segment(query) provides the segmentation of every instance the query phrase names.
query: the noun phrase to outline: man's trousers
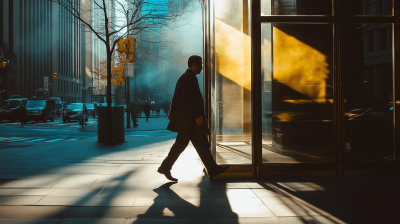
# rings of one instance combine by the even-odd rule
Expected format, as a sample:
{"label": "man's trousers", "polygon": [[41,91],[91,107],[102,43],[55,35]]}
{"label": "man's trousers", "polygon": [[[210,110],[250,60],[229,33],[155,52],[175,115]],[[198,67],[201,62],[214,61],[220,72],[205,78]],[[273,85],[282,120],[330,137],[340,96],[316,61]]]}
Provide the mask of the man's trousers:
{"label": "man's trousers", "polygon": [[218,172],[218,167],[211,153],[210,149],[210,145],[206,136],[204,134],[201,139],[202,140],[193,141],[190,132],[188,133],[182,132],[178,132],[177,138],[168,155],[162,163],[159,170],[164,171],[172,170],[171,169],[173,165],[178,158],[180,154],[184,151],[191,140],[193,145],[206,168],[209,174],[212,175]]}

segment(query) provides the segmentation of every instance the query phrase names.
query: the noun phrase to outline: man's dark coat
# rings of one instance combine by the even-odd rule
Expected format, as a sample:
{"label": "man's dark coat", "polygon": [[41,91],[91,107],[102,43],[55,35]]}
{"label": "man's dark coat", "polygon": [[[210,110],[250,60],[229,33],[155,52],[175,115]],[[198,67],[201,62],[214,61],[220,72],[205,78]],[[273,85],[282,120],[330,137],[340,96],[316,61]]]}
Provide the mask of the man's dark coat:
{"label": "man's dark coat", "polygon": [[181,75],[177,82],[174,94],[171,103],[170,112],[169,116],[170,120],[167,130],[175,132],[190,132],[192,127],[195,123],[195,119],[201,116],[205,119],[204,110],[204,103],[202,95],[199,86],[197,78],[193,71],[187,68],[186,72]]}

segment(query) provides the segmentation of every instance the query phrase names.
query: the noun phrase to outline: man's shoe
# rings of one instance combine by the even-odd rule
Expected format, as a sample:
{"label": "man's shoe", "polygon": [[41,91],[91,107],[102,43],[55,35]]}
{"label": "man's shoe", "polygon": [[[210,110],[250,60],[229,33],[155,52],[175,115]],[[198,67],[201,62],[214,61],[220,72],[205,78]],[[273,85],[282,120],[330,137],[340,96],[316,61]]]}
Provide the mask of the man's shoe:
{"label": "man's shoe", "polygon": [[222,173],[229,169],[230,166],[228,165],[224,165],[219,167],[220,169],[220,173]]}
{"label": "man's shoe", "polygon": [[219,166],[217,171],[214,173],[208,173],[208,175],[210,178],[211,179],[212,179],[220,174],[224,172],[228,169],[229,169],[229,165],[225,165],[223,166]]}
{"label": "man's shoe", "polygon": [[212,179],[222,173],[226,171],[227,169],[228,171],[229,165],[223,165],[225,166],[220,166],[218,167],[218,171],[214,173],[211,174],[210,172],[209,175],[210,179]]}
{"label": "man's shoe", "polygon": [[156,170],[161,174],[164,174],[166,178],[172,181],[176,182],[179,180],[177,179],[172,177],[170,170],[166,171],[161,171],[160,169]]}

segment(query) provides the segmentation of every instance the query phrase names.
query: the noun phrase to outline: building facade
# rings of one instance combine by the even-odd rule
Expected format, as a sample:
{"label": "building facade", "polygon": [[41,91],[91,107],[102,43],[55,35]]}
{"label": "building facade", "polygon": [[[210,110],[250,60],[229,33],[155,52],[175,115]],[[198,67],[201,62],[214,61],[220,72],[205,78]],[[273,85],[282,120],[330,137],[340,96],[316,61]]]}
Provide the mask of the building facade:
{"label": "building facade", "polygon": [[[1,102],[7,99],[12,95],[20,95],[31,100],[35,95],[35,91],[48,88],[49,96],[61,97],[62,101],[67,103],[82,102],[92,102],[92,95],[105,95],[106,82],[98,75],[94,75],[91,71],[104,65],[106,58],[105,45],[76,18],[71,15],[64,7],[51,1],[33,0],[0,0],[0,12],[1,33],[0,45],[6,57],[10,62],[6,69],[1,68],[0,82],[1,92]],[[93,8],[93,0],[73,0],[74,7],[80,11],[89,9],[89,21],[94,26],[99,26],[102,21],[95,17],[99,10]],[[111,18],[115,18],[114,1],[109,0],[107,5]],[[52,76],[53,72],[57,73],[57,79],[53,80]],[[44,76],[48,76],[48,86],[44,81]]]}
{"label": "building facade", "polygon": [[[79,20],[72,15],[67,9],[60,5],[56,5],[57,23],[56,30],[54,30],[56,34],[54,46],[57,46],[57,89],[57,91],[53,94],[60,97],[63,102],[71,103],[84,102],[82,98],[82,81],[85,76],[85,49],[86,45],[84,28]],[[76,0],[72,2],[75,8],[81,11],[81,0]]]}
{"label": "building facade", "polygon": [[[0,0],[1,20],[1,33],[2,39],[0,44],[6,56],[10,61],[6,71],[2,78],[3,87],[2,101],[6,100],[12,95],[19,95],[31,99],[35,94],[35,90],[44,89],[44,76],[52,76],[52,71],[56,71],[57,62],[56,57],[56,53],[54,50],[54,37],[53,32],[55,24],[53,22],[57,15],[54,11],[54,4],[48,1],[23,0],[19,1],[13,0]],[[49,78],[50,82],[49,90],[53,92],[57,92],[57,86]]]}
{"label": "building facade", "polygon": [[339,176],[386,173],[399,173],[399,124],[400,76],[399,72],[400,42],[399,24],[400,2],[389,0],[268,0],[250,1],[228,0],[209,0],[204,2],[204,86],[205,105],[211,132],[211,149],[217,163],[233,165],[238,172],[230,173],[239,177],[294,176]]}

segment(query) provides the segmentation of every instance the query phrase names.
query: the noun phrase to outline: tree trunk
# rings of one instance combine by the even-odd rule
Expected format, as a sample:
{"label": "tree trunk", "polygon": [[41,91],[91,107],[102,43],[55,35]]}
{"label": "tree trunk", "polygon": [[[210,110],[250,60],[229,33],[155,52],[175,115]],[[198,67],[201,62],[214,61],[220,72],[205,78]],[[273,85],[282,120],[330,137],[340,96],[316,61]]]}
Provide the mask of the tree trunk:
{"label": "tree trunk", "polygon": [[[112,105],[111,91],[112,87],[111,78],[111,65],[112,55],[109,49],[109,44],[106,44],[107,50],[107,144],[112,144],[113,142],[112,120],[112,109],[111,105]],[[108,37],[107,40],[108,42]]]}

